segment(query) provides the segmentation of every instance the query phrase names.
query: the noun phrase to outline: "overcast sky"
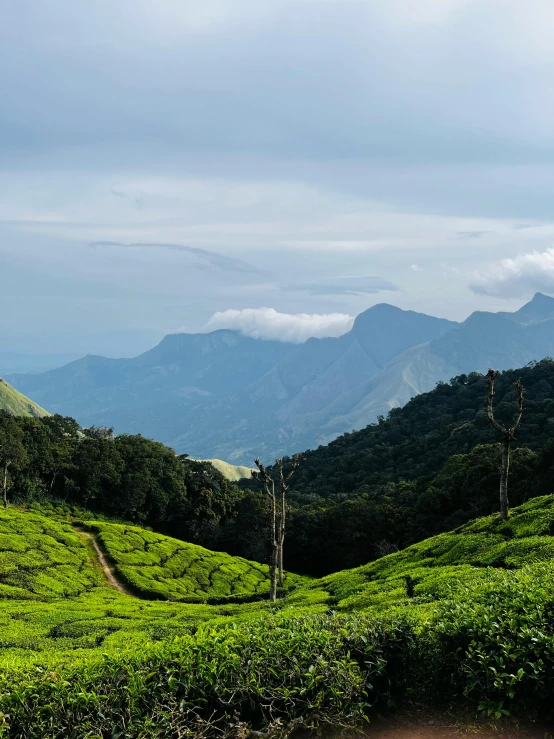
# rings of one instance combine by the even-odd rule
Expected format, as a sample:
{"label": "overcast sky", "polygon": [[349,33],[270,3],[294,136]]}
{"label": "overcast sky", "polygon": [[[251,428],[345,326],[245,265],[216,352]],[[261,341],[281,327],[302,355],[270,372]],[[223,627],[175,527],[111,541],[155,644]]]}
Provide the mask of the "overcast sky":
{"label": "overcast sky", "polygon": [[2,91],[0,126],[0,338],[4,351],[100,351],[132,355],[169,331],[235,326],[257,335],[300,340],[308,333],[336,334],[350,326],[352,316],[380,301],[455,319],[463,319],[473,310],[514,310],[537,290],[554,293],[554,13],[552,0],[226,0],[89,0],[21,0],[3,3],[0,30],[0,83]]}

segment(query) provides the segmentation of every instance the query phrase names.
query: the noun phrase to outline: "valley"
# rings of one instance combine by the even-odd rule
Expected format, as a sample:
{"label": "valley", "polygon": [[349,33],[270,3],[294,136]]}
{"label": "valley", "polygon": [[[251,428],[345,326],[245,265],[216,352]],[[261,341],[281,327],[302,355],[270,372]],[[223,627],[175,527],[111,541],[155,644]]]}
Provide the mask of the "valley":
{"label": "valley", "polygon": [[[546,496],[514,509],[508,522],[502,524],[493,515],[385,557],[369,565],[316,580],[287,576],[288,593],[274,605],[265,601],[241,602],[227,595],[231,580],[237,597],[266,585],[268,569],[156,535],[143,529],[104,522],[82,521],[69,506],[33,506],[0,512],[1,615],[0,704],[4,733],[48,736],[51,722],[73,726],[73,730],[101,732],[105,715],[129,737],[139,733],[152,721],[169,733],[193,720],[208,734],[232,719],[227,702],[231,694],[235,720],[257,721],[254,706],[264,707],[265,721],[309,722],[314,720],[353,721],[372,705],[384,712],[388,699],[400,700],[405,691],[428,700],[440,680],[446,694],[463,688],[469,704],[485,703],[493,718],[533,694],[533,701],[549,700],[550,690],[545,671],[552,637],[543,619],[553,596],[554,536],[554,496]],[[74,530],[76,525],[96,532],[118,577],[132,582],[136,598],[106,580],[87,541]],[[502,663],[502,676],[489,680],[489,666]],[[210,605],[210,594],[223,592],[228,601]],[[203,597],[203,602],[178,602],[188,594]],[[153,572],[133,581],[132,568]],[[415,583],[414,593],[406,594],[406,577]],[[527,667],[520,662],[520,651],[526,649]],[[40,711],[35,710],[37,696],[45,701]],[[181,700],[187,700],[184,710],[173,712]]]}

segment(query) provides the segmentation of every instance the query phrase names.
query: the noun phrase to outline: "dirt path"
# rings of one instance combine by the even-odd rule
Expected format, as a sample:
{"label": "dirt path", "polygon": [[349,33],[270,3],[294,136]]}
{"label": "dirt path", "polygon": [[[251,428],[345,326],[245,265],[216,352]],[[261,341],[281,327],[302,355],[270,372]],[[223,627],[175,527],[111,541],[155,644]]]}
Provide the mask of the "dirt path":
{"label": "dirt path", "polygon": [[460,725],[443,720],[433,720],[429,721],[405,718],[398,720],[388,720],[378,721],[368,727],[363,733],[364,738],[371,739],[508,739],[554,739],[554,728],[536,727],[512,727],[500,728],[496,731],[488,727],[471,724],[472,725]]}
{"label": "dirt path", "polygon": [[109,564],[104,553],[101,549],[94,534],[91,533],[79,527],[74,527],[81,537],[81,538],[91,542],[97,557],[97,561],[109,585],[120,592],[130,597],[137,598],[135,594],[121,582],[116,577],[111,566]]}

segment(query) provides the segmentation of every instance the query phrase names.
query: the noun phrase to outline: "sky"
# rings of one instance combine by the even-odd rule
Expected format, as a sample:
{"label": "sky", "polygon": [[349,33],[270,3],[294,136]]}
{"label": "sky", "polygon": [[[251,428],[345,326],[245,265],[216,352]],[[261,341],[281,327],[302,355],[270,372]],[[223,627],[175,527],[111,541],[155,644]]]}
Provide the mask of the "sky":
{"label": "sky", "polygon": [[514,310],[539,291],[554,294],[554,10],[551,0],[270,0],[132,0],[76,2],[69,0],[20,0],[3,5],[0,32],[0,80],[3,107],[0,123],[0,351],[100,353],[123,357],[146,349],[168,332],[237,328],[257,337],[301,341],[310,335],[337,335],[349,328],[355,315],[380,301],[461,321],[474,310]]}

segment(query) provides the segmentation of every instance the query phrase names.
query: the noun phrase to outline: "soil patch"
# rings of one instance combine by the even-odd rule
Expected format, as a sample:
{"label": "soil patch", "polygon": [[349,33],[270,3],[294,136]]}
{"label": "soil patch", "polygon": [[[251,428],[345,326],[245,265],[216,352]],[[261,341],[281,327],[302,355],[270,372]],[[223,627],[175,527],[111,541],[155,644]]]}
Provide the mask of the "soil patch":
{"label": "soil patch", "polygon": [[80,528],[75,525],[76,530],[82,538],[91,542],[99,565],[109,585],[120,592],[131,597],[138,598],[125,584],[118,580],[98,542],[93,534]]}

